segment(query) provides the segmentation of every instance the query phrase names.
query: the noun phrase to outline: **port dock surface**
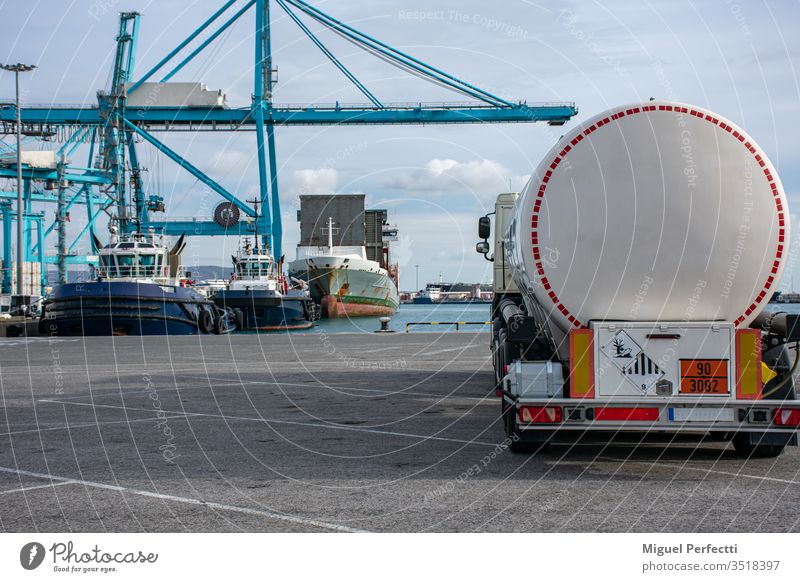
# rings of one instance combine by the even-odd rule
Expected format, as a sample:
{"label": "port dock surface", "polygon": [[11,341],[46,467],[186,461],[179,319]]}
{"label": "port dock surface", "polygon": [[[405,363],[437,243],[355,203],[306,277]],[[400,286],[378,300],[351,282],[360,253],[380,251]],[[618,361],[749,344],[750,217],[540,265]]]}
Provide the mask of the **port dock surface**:
{"label": "port dock surface", "polygon": [[504,449],[498,401],[494,394],[487,333],[329,334],[315,330],[303,334],[164,337],[0,338],[0,377],[3,401],[0,445],[0,529],[7,531],[187,531],[280,532],[359,531],[800,531],[800,452],[793,446],[777,459],[739,459],[726,443],[688,440],[668,446],[651,437],[637,447],[618,441],[611,444],[566,443],[537,456],[516,455]]}

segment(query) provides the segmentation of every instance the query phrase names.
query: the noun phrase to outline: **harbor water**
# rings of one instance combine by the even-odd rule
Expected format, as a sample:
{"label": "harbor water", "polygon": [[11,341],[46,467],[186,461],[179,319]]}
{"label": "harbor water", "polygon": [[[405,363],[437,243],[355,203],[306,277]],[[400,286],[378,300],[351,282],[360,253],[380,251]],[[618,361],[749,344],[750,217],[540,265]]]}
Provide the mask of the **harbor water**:
{"label": "harbor water", "polygon": [[[405,333],[407,324],[439,322],[439,325],[409,325],[410,333],[422,333],[456,331],[455,325],[445,325],[441,322],[485,322],[490,320],[490,304],[456,304],[440,303],[438,304],[402,304],[396,314],[391,317],[390,329],[399,333]],[[315,327],[328,333],[372,333],[380,328],[379,317],[359,317],[353,318],[324,319],[316,322]],[[781,311],[789,313],[800,313],[800,304],[779,304],[771,303],[765,309],[771,311]],[[489,331],[489,325],[459,325],[460,331]],[[310,333],[312,330],[290,332],[293,333]],[[246,333],[259,333],[257,332],[242,332]]]}
{"label": "harbor water", "polygon": [[800,314],[800,303],[771,303],[766,306],[765,311],[776,312],[783,312],[791,314]]}
{"label": "harbor water", "polygon": [[[490,319],[491,304],[460,304],[441,303],[437,304],[402,304],[392,317],[389,326],[392,331],[405,334],[407,324],[441,322],[478,322],[481,324],[465,325],[459,325],[460,331],[489,331],[490,326],[482,324]],[[359,317],[352,318],[323,319],[315,323],[315,328],[330,333],[372,333],[381,328],[380,317]],[[416,333],[456,331],[456,326],[440,324],[434,325],[409,325],[410,333]],[[288,333],[313,333],[313,330],[295,331]],[[258,332],[241,332],[245,333],[260,333]]]}

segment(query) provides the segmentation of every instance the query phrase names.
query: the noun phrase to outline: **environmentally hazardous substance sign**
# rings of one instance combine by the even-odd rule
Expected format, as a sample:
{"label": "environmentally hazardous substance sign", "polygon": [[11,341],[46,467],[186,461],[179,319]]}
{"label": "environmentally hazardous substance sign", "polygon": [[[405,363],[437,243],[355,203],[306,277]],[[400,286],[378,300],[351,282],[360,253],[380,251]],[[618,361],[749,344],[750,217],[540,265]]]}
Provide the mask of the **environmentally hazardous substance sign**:
{"label": "environmentally hazardous substance sign", "polygon": [[601,347],[601,351],[620,369],[624,377],[643,392],[647,392],[655,383],[665,375],[664,371],[658,366],[626,332],[621,330],[616,333],[610,341]]}

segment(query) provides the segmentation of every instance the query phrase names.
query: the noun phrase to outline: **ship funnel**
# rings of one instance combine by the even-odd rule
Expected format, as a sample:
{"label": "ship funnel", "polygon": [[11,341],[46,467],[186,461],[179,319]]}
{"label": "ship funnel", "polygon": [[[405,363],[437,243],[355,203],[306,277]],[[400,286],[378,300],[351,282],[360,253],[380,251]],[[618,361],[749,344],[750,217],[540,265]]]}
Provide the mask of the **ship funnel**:
{"label": "ship funnel", "polygon": [[179,276],[180,264],[180,255],[185,246],[185,233],[183,233],[169,252],[168,256],[169,270],[169,275],[171,278],[175,278]]}

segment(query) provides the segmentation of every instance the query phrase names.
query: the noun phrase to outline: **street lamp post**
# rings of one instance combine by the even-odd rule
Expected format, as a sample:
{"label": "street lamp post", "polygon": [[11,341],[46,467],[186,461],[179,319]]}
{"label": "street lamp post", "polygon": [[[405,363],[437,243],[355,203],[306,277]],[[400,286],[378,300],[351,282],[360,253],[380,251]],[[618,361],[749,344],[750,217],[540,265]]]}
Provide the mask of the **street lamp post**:
{"label": "street lamp post", "polygon": [[416,274],[416,290],[418,291],[420,290],[419,285],[419,272],[420,266],[418,263],[416,266],[415,264]]}
{"label": "street lamp post", "polygon": [[23,295],[23,223],[24,219],[22,173],[21,162],[21,122],[20,99],[20,90],[19,73],[32,71],[37,66],[18,63],[17,64],[5,65],[0,64],[0,68],[15,73],[16,122],[17,165],[17,243],[16,264],[17,282],[16,289],[17,295]]}

